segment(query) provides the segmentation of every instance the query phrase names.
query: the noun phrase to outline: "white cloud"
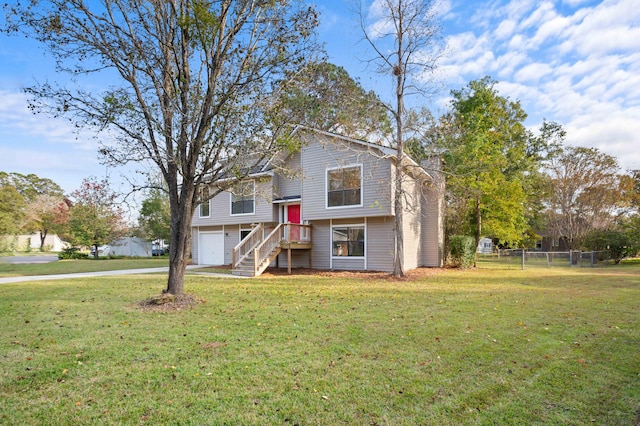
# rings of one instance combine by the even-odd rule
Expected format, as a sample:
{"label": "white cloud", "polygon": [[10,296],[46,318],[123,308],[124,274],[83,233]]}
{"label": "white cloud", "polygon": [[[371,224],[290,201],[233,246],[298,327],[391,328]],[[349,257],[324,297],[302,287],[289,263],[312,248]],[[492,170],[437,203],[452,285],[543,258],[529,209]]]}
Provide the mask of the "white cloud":
{"label": "white cloud", "polygon": [[522,82],[530,82],[534,83],[539,81],[548,74],[552,73],[553,69],[549,64],[541,63],[531,63],[519,69],[514,75],[514,80]]}
{"label": "white cloud", "polygon": [[497,29],[495,30],[494,34],[498,40],[509,38],[513,35],[517,23],[513,20],[508,19],[503,21],[499,24]]}
{"label": "white cloud", "polygon": [[[624,166],[640,168],[640,48],[640,8],[635,0],[605,0],[594,5],[593,1],[572,0],[564,1],[503,0],[495,2],[469,19],[475,26],[460,24],[465,31],[448,36],[455,52],[444,64],[448,71],[457,73],[455,79],[449,80],[455,89],[488,74],[499,80],[498,89],[502,95],[519,100],[530,117],[528,123],[534,128],[545,118],[563,123],[568,131],[567,141],[571,144],[600,147],[604,151],[618,157]],[[466,3],[458,2],[451,13],[461,17],[468,7]]]}

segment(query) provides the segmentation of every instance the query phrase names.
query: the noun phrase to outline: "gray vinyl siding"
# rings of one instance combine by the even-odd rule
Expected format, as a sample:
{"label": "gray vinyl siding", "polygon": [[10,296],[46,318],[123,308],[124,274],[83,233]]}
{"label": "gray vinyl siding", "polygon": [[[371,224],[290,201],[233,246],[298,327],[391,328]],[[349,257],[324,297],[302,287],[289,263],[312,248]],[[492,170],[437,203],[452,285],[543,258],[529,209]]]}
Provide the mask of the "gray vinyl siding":
{"label": "gray vinyl siding", "polygon": [[330,223],[328,220],[312,221],[311,223],[312,227],[312,248],[313,252],[312,256],[313,268],[326,270],[330,268],[331,243],[330,236]]}
{"label": "gray vinyl siding", "polygon": [[297,152],[287,159],[285,174],[277,174],[274,178],[274,198],[278,198],[296,196],[302,196],[302,181],[301,158],[301,152]]}
{"label": "gray vinyl siding", "polygon": [[277,219],[277,210],[272,203],[273,189],[273,183],[271,178],[259,181],[256,179],[255,184],[256,193],[255,198],[255,210],[254,214],[240,215],[231,215],[231,196],[230,192],[222,192],[210,200],[210,218],[199,218],[199,209],[196,210],[192,223],[193,226],[226,225],[233,224],[247,224],[263,222],[272,222]]}
{"label": "gray vinyl siding", "polygon": [[[393,268],[393,217],[386,217],[338,219],[332,221],[326,220],[312,222],[313,247],[312,260],[314,269],[353,270],[370,270],[391,272]],[[353,225],[365,225],[366,234],[365,245],[365,258],[332,257],[331,225]],[[292,264],[307,267],[308,258],[306,252]],[[280,263],[281,267],[286,267],[286,256],[285,263]]]}
{"label": "gray vinyl siding", "polygon": [[422,257],[421,248],[422,222],[421,218],[422,214],[421,209],[421,203],[422,197],[415,181],[409,177],[404,177],[403,186],[405,188],[403,200],[403,252],[404,256],[403,263],[404,270],[410,270],[420,266]]}
{"label": "gray vinyl siding", "polygon": [[192,227],[192,231],[191,252],[191,259],[193,264],[198,264],[198,255],[199,254],[198,247],[199,243],[198,236],[199,236],[197,227]]}
{"label": "gray vinyl siding", "polygon": [[422,262],[421,266],[434,267],[442,267],[444,256],[444,225],[443,221],[444,207],[442,197],[438,197],[438,187],[428,187],[423,200],[424,212],[422,219],[423,225],[423,231],[421,241],[423,249]]}
{"label": "gray vinyl siding", "polygon": [[[305,144],[302,150],[302,166],[304,173],[302,188],[303,220],[310,220],[372,216],[386,216],[391,214],[390,184],[391,180],[391,160],[376,157],[364,147],[343,141],[332,141],[327,136],[308,134],[305,137]],[[362,206],[331,208],[327,208],[326,194],[327,190],[326,183],[327,169],[350,166],[353,165],[362,165]]]}
{"label": "gray vinyl siding", "polygon": [[224,264],[231,264],[232,260],[232,253],[233,249],[240,241],[240,225],[228,225],[224,227]]}
{"label": "gray vinyl siding", "polygon": [[[291,266],[293,268],[309,268],[309,250],[292,250],[291,255],[292,253]],[[278,262],[279,268],[287,268],[287,250],[284,248],[278,257]],[[313,266],[315,269],[319,269],[315,263],[315,259],[312,258]],[[272,263],[271,266],[275,266],[275,263]],[[316,254],[313,252],[312,256]]]}
{"label": "gray vinyl siding", "polygon": [[390,216],[385,217],[367,218],[367,240],[366,245],[367,269],[377,271],[392,272],[394,259],[394,237],[393,226],[394,218]]}

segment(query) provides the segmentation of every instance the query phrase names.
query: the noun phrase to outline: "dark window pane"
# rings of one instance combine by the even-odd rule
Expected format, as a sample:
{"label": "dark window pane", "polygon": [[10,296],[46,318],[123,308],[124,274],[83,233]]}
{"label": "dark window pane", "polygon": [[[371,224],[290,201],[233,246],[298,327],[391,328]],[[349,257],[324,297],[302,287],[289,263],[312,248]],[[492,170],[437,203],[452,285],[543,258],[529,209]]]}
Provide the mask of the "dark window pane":
{"label": "dark window pane", "polygon": [[331,207],[336,206],[340,206],[344,205],[344,200],[343,191],[330,191],[328,195],[328,206]]}
{"label": "dark window pane", "polygon": [[232,205],[232,214],[238,214],[242,213],[241,208],[242,210],[241,203],[237,202],[233,202]]}
{"label": "dark window pane", "polygon": [[251,182],[242,182],[237,184],[232,190],[231,201],[232,205],[231,210],[232,214],[249,214],[254,212],[254,182],[250,181]]}
{"label": "dark window pane", "polygon": [[361,203],[360,196],[360,189],[353,189],[349,190],[345,190],[344,193],[344,205],[358,205]]}
{"label": "dark window pane", "polygon": [[349,244],[349,256],[364,256],[364,242],[362,241],[351,241]]}

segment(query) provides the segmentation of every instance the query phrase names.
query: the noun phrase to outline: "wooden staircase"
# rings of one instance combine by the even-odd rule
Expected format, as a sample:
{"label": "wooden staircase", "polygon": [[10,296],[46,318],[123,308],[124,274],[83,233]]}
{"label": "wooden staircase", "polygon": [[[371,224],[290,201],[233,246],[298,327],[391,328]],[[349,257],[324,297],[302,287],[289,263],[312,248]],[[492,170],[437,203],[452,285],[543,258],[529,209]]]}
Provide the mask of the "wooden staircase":
{"label": "wooden staircase", "polygon": [[[233,249],[232,258],[232,275],[251,277],[259,276],[269,266],[282,250],[285,245],[289,251],[293,248],[311,248],[310,225],[290,224],[281,223],[267,236],[263,240],[263,224],[258,226]],[[291,237],[295,237],[294,241]]]}

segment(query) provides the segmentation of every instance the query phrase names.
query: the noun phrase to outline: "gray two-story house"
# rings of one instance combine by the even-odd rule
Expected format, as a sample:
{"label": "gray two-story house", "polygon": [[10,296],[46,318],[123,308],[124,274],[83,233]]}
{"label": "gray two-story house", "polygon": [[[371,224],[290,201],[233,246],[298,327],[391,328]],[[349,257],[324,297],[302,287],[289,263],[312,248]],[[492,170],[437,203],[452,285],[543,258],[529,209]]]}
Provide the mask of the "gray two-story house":
{"label": "gray two-story house", "polygon": [[395,150],[363,141],[321,131],[300,127],[293,133],[302,140],[301,149],[295,153],[272,161],[235,185],[233,189],[219,194],[198,208],[193,220],[192,258],[194,263],[216,265],[231,264],[235,274],[258,276],[268,265],[332,270],[353,270],[392,271],[394,264],[394,193],[395,167],[403,167],[404,266],[407,271],[421,266],[440,267],[443,259],[443,184],[437,170],[419,165],[405,155],[402,165],[397,164]]}

